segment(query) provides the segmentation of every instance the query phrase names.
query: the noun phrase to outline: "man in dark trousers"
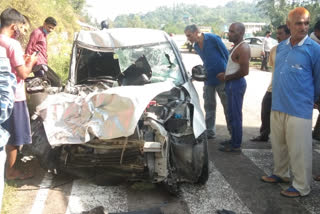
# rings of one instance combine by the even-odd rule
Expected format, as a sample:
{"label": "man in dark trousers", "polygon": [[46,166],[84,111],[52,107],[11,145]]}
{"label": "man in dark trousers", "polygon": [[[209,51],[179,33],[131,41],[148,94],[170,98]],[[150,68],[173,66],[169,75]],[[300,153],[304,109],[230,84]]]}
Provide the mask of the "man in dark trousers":
{"label": "man in dark trousers", "polygon": [[[49,17],[45,19],[43,26],[40,27],[36,29],[31,33],[29,41],[26,50],[25,49],[26,54],[31,55],[35,52],[39,53],[38,54],[38,59],[36,65],[43,64],[47,65],[48,64],[47,45],[47,35],[52,32],[55,28],[57,24],[56,20],[52,17]],[[33,73],[37,76],[39,76],[43,75],[42,71],[41,71]]]}
{"label": "man in dark trousers", "polygon": [[[257,136],[250,139],[252,141],[259,141],[264,142],[268,141],[270,132],[270,116],[271,112],[272,96],[272,79],[271,77],[271,81],[266,93],[265,94],[262,101],[261,114],[261,120],[260,135]],[[290,36],[290,31],[286,25],[282,25],[277,28],[277,39],[279,43],[289,38]],[[276,47],[278,46],[276,46],[271,49],[270,54],[269,61],[269,65],[272,66],[272,76],[274,71],[274,70],[276,51]]]}
{"label": "man in dark trousers", "polygon": [[225,90],[225,84],[218,79],[217,79],[216,75],[221,72],[225,72],[227,62],[228,58],[228,52],[225,46],[220,37],[214,34],[210,33],[201,33],[198,27],[194,24],[186,27],[184,32],[188,40],[192,43],[194,43],[194,48],[201,58],[204,64],[207,74],[207,80],[205,81],[203,97],[204,99],[205,119],[206,121],[207,135],[209,139],[214,139],[216,134],[215,119],[216,121],[216,92],[220,98],[224,111],[229,132],[230,132],[230,128],[227,116],[227,98]]}
{"label": "man in dark trousers", "polygon": [[229,34],[228,32],[229,41],[234,43],[234,46],[231,51],[227,64],[226,71],[218,74],[217,77],[220,81],[226,81],[226,89],[228,100],[228,118],[229,118],[232,130],[231,135],[231,140],[220,143],[223,145],[218,149],[223,152],[241,152],[242,136],[242,112],[243,100],[246,89],[246,81],[244,76],[248,75],[249,71],[250,52],[250,48],[248,44],[244,42],[243,38],[245,31],[245,26],[241,23],[233,23],[229,28]]}
{"label": "man in dark trousers", "polygon": [[269,31],[267,31],[265,36],[263,40],[262,47],[262,53],[261,53],[263,57],[261,65],[261,70],[266,71],[268,71],[268,65],[267,65],[269,58],[270,52],[272,47],[271,32]]}

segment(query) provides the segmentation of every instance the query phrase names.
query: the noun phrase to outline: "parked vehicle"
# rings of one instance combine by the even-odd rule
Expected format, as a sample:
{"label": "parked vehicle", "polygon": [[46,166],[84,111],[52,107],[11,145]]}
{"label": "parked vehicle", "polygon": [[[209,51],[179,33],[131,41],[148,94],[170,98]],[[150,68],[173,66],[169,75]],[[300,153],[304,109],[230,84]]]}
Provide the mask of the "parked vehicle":
{"label": "parked vehicle", "polygon": [[183,64],[179,50],[169,35],[162,31],[147,29],[130,29],[121,28],[98,31],[80,31],[75,37],[71,59],[68,83],[63,87],[54,87],[47,83],[45,88],[40,91],[34,91],[28,96],[46,98],[38,100],[36,111],[32,118],[32,138],[33,142],[26,150],[37,156],[40,161],[41,166],[53,172],[65,172],[78,176],[118,176],[131,180],[147,180],[154,183],[164,183],[173,191],[179,182],[204,183],[208,180],[208,156],[204,117],[200,107],[197,93]]}
{"label": "parked vehicle", "polygon": [[[250,47],[251,53],[251,58],[261,58],[262,48],[263,41],[264,37],[248,37],[247,39],[246,37],[244,41],[248,43]],[[276,39],[271,38],[271,39],[273,46],[277,45],[278,43]]]}

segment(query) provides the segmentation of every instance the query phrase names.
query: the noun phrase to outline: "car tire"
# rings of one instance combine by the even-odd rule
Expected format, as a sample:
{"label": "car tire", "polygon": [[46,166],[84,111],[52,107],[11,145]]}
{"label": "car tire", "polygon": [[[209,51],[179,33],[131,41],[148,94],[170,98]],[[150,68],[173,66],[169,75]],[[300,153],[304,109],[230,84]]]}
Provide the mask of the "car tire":
{"label": "car tire", "polygon": [[204,159],[202,169],[202,171],[199,177],[197,182],[196,183],[203,185],[208,181],[209,175],[209,167],[208,150],[208,141],[206,135],[203,138],[204,154]]}

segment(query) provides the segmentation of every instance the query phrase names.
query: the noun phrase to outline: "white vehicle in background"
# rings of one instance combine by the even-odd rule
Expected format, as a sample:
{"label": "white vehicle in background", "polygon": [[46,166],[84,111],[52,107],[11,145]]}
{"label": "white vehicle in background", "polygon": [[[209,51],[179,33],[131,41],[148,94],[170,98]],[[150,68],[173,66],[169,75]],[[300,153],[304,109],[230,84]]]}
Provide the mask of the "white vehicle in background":
{"label": "white vehicle in background", "polygon": [[[262,45],[263,43],[264,37],[248,37],[247,39],[246,37],[244,41],[248,43],[250,47],[251,53],[251,58],[261,58],[262,49]],[[273,46],[277,45],[278,43],[276,39],[271,38],[271,39]]]}

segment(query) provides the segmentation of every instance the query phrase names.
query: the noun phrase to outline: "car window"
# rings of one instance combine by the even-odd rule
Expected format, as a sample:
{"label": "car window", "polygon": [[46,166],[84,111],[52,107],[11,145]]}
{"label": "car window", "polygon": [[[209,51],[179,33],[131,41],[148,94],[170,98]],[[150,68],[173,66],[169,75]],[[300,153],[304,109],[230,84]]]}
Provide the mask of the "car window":
{"label": "car window", "polygon": [[152,74],[151,75],[151,83],[169,81],[173,81],[176,85],[183,84],[184,80],[177,60],[172,48],[169,43],[159,44],[150,46],[132,47],[115,49],[118,58],[121,72],[125,71],[132,65],[136,63],[141,57],[145,58],[147,62],[150,66]]}
{"label": "car window", "polygon": [[252,38],[251,43],[251,44],[258,45],[262,45],[262,41],[256,38]]}
{"label": "car window", "polygon": [[249,44],[251,43],[251,39],[250,38],[246,38],[244,41]]}

